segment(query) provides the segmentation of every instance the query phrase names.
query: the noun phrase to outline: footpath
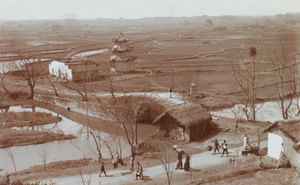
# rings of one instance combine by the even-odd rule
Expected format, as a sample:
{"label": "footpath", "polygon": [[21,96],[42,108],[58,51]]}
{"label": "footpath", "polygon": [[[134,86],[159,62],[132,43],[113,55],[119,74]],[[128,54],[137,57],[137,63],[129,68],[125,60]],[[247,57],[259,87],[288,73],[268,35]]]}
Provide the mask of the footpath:
{"label": "footpath", "polygon": [[[143,168],[144,180],[135,180],[135,173],[128,170],[119,170],[107,171],[108,178],[103,175],[99,178],[99,173],[91,174],[87,175],[66,177],[62,178],[52,179],[52,182],[54,182],[58,185],[76,185],[83,184],[84,180],[87,185],[89,181],[93,185],[102,184],[100,185],[107,184],[121,184],[144,183],[151,183],[152,179],[162,178],[166,178],[166,174],[162,166],[158,165],[159,166],[155,166],[147,168]],[[202,170],[206,168],[212,167],[219,164],[229,163],[230,158],[235,156],[236,151],[242,152],[240,147],[238,148],[229,148],[229,158],[225,154],[222,158],[220,154],[212,155],[212,151],[208,151],[201,153],[192,155],[190,161],[190,165],[192,170]],[[174,170],[173,176],[176,176],[176,174],[187,173],[190,173],[183,170]],[[266,142],[262,142],[261,145],[266,145]],[[185,160],[183,158],[183,163]],[[142,160],[141,163],[142,165]]]}

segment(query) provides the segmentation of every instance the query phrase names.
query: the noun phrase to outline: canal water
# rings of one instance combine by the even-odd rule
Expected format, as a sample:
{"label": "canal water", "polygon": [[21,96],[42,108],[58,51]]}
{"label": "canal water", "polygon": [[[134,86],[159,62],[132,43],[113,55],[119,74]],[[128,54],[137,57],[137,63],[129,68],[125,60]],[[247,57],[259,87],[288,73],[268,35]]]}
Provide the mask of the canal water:
{"label": "canal water", "polygon": [[[97,153],[94,140],[88,132],[89,128],[79,123],[77,123],[63,116],[58,115],[63,118],[61,122],[32,127],[12,128],[15,129],[32,129],[41,131],[45,131],[57,133],[71,134],[76,136],[76,138],[71,140],[66,140],[50,142],[44,144],[12,147],[0,149],[0,169],[4,169],[0,173],[0,175],[4,175],[9,172],[14,172],[14,166],[8,154],[10,150],[14,157],[16,167],[18,171],[30,168],[35,165],[39,165],[43,164],[43,158],[39,155],[44,151],[48,151],[47,159],[47,163],[65,160],[72,160],[85,158],[90,158],[97,159]],[[109,133],[99,132],[100,136],[110,141],[120,139],[123,151],[122,157],[128,157],[130,154],[130,149],[124,137],[116,136]],[[147,125],[141,124],[138,128],[140,139],[147,137],[157,130],[157,127],[152,125]],[[34,109],[18,106],[10,107],[9,112],[16,112],[31,111]],[[106,146],[102,142],[101,151],[104,158],[110,158],[110,153]],[[43,112],[50,113],[54,116],[57,116],[57,113],[42,108],[36,107],[35,112]]]}
{"label": "canal water", "polygon": [[[281,109],[278,102],[276,101],[268,101],[270,102],[261,103],[256,105],[257,108],[259,108],[257,112],[256,113],[256,120],[259,121],[267,121],[272,122],[272,123],[283,119],[281,111]],[[212,111],[211,114],[217,116],[232,118],[236,119],[236,115],[239,118],[246,119],[246,117],[243,111],[243,109],[244,105],[240,104],[238,104],[234,106],[234,107],[217,111]],[[298,112],[297,103],[298,99],[294,99],[291,107],[289,112],[293,118],[297,113]],[[285,105],[286,105],[290,102],[286,101],[284,101]]]}

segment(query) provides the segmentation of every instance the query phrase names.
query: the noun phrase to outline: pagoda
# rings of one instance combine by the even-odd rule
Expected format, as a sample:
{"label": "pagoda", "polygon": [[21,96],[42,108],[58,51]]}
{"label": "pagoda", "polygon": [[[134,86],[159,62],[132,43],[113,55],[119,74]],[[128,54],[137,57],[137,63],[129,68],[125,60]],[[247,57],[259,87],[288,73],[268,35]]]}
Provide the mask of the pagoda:
{"label": "pagoda", "polygon": [[112,54],[113,54],[110,58],[111,68],[115,68],[113,69],[117,72],[127,72],[134,71],[135,69],[135,59],[138,57],[131,56],[130,53],[133,49],[133,47],[129,46],[129,39],[125,37],[123,33],[121,31],[119,35],[119,36],[111,40],[114,42],[114,45],[112,49]]}

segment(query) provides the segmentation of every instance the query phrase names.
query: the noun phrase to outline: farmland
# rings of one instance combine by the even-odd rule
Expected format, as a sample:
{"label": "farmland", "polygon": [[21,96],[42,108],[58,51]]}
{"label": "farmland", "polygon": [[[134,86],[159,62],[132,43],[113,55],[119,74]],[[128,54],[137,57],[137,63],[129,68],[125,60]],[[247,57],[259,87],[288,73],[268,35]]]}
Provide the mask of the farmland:
{"label": "farmland", "polygon": [[[256,61],[257,83],[255,89],[257,93],[256,100],[260,103],[276,99],[277,82],[274,76],[274,67],[272,63],[272,57],[277,46],[282,46],[282,39],[290,47],[296,45],[295,50],[296,61],[299,56],[299,24],[285,24],[274,16],[255,18],[238,18],[231,20],[225,17],[215,17],[213,26],[205,25],[205,18],[181,18],[177,22],[173,19],[156,18],[152,20],[109,20],[79,20],[74,22],[49,20],[49,21],[0,22],[0,60],[3,64],[22,59],[22,55],[34,53],[34,57],[38,59],[48,59],[58,61],[69,61],[84,52],[106,49],[111,49],[115,44],[111,41],[121,32],[128,38],[133,49],[131,55],[136,56],[135,70],[128,73],[112,72],[109,80],[103,79],[81,83],[74,83],[62,78],[46,75],[38,78],[35,88],[35,96],[46,96],[64,101],[79,102],[83,104],[114,105],[111,95],[122,96],[122,94],[150,94],[156,102],[167,109],[185,105],[187,100],[188,104],[200,104],[208,111],[221,110],[246,101],[245,94],[237,82],[234,74],[235,70],[246,73],[247,66],[252,65],[249,49],[254,46],[258,56]],[[194,142],[189,142],[170,139],[172,143],[178,145],[194,156],[194,168],[188,178],[185,173],[177,172],[178,176],[174,180],[175,184],[223,183],[212,174],[217,174],[226,182],[232,180],[239,184],[244,183],[243,177],[248,178],[252,183],[257,183],[256,175],[263,180],[268,180],[275,179],[277,171],[273,170],[274,164],[266,159],[266,171],[259,166],[259,157],[255,156],[248,158],[242,157],[242,172],[233,167],[227,171],[228,165],[227,160],[223,160],[207,151],[207,146],[211,145],[211,139],[219,138],[229,140],[232,148],[230,155],[235,157],[234,150],[241,145],[240,140],[246,132],[252,139],[251,142],[258,142],[257,134],[271,123],[267,122],[252,122],[248,120],[241,123],[239,134],[234,132],[236,120],[232,118],[225,118],[221,116],[215,116],[213,122],[219,128],[210,132],[203,138]],[[99,129],[106,133],[120,134],[120,126],[113,127],[111,121],[105,120],[90,116],[92,110],[76,111],[73,107],[49,104],[44,104],[28,99],[30,92],[26,80],[13,73],[8,73],[1,78],[10,94],[6,92],[4,88],[0,88],[1,104],[18,105],[37,105],[55,113],[63,116],[63,124],[67,125],[73,121],[80,131],[79,137],[83,138],[82,133],[85,129],[89,136],[88,127],[96,127],[100,125]],[[36,172],[42,166],[35,166],[26,170],[22,169],[19,176],[15,173],[11,173],[14,179],[35,180],[53,179],[60,183],[62,179],[71,182],[71,176],[78,176],[78,171],[82,169],[85,174],[96,175],[98,168],[98,163],[88,163],[84,160],[77,158],[67,161],[57,162],[55,156],[47,172]],[[61,121],[38,113],[13,113],[4,121],[14,126],[23,119],[25,125],[38,124]],[[156,174],[154,181],[150,176],[160,167],[157,158],[153,157],[154,147],[148,146],[149,151],[144,153],[137,157],[147,169],[149,184],[158,184],[164,182],[164,176]],[[133,183],[129,172],[124,172],[129,166],[122,166],[115,171],[111,166],[107,168],[117,178],[116,182],[109,178],[106,183],[123,182],[128,180],[128,184]],[[78,57],[101,64],[108,61],[112,53],[108,51],[100,54]],[[44,143],[44,133],[35,131],[27,130],[22,135],[37,137],[43,142],[37,140],[35,144]],[[296,172],[292,169],[285,169],[279,172],[287,177],[286,182],[294,182]],[[194,100],[188,98],[191,83],[197,84],[198,99]],[[7,128],[11,126],[1,127],[5,137],[17,135],[21,133]],[[50,141],[72,139],[76,136],[50,135]],[[144,127],[145,134],[140,131],[139,135],[147,135],[157,129],[154,125]],[[18,137],[20,143],[15,146],[24,145],[33,141],[23,141]],[[65,162],[70,167],[57,172]],[[168,93],[172,87],[174,94],[173,100]],[[87,93],[88,99],[83,100],[81,93]],[[267,149],[266,140],[263,145],[264,156]],[[148,137],[153,141],[148,141],[150,146],[157,138]],[[204,163],[206,158],[214,162],[210,164]],[[262,141],[267,139],[267,134],[262,134]],[[111,165],[110,161],[106,156],[105,163]],[[123,159],[129,162],[129,154]],[[271,175],[267,179],[261,173]],[[33,120],[25,121],[25,117],[29,117]],[[50,119],[43,123],[42,119]],[[166,111],[162,109],[156,107],[160,111]],[[56,98],[54,88],[57,92]],[[291,88],[286,85],[286,89]],[[9,145],[14,146],[14,142]]]}

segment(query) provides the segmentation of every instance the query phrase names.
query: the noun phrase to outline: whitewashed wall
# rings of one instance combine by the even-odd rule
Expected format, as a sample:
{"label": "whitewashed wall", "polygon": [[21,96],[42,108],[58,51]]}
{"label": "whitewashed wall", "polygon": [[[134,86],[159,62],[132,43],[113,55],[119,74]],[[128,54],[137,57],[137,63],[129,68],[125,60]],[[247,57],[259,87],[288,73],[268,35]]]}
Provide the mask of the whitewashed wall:
{"label": "whitewashed wall", "polygon": [[58,61],[52,61],[49,65],[49,74],[52,75],[62,78],[67,78],[68,80],[72,80],[72,69],[69,69],[68,65],[65,64],[65,63]]}
{"label": "whitewashed wall", "polygon": [[269,156],[278,160],[280,155],[281,149],[281,148],[283,141],[282,137],[276,134],[270,133],[268,133],[268,156]]}

